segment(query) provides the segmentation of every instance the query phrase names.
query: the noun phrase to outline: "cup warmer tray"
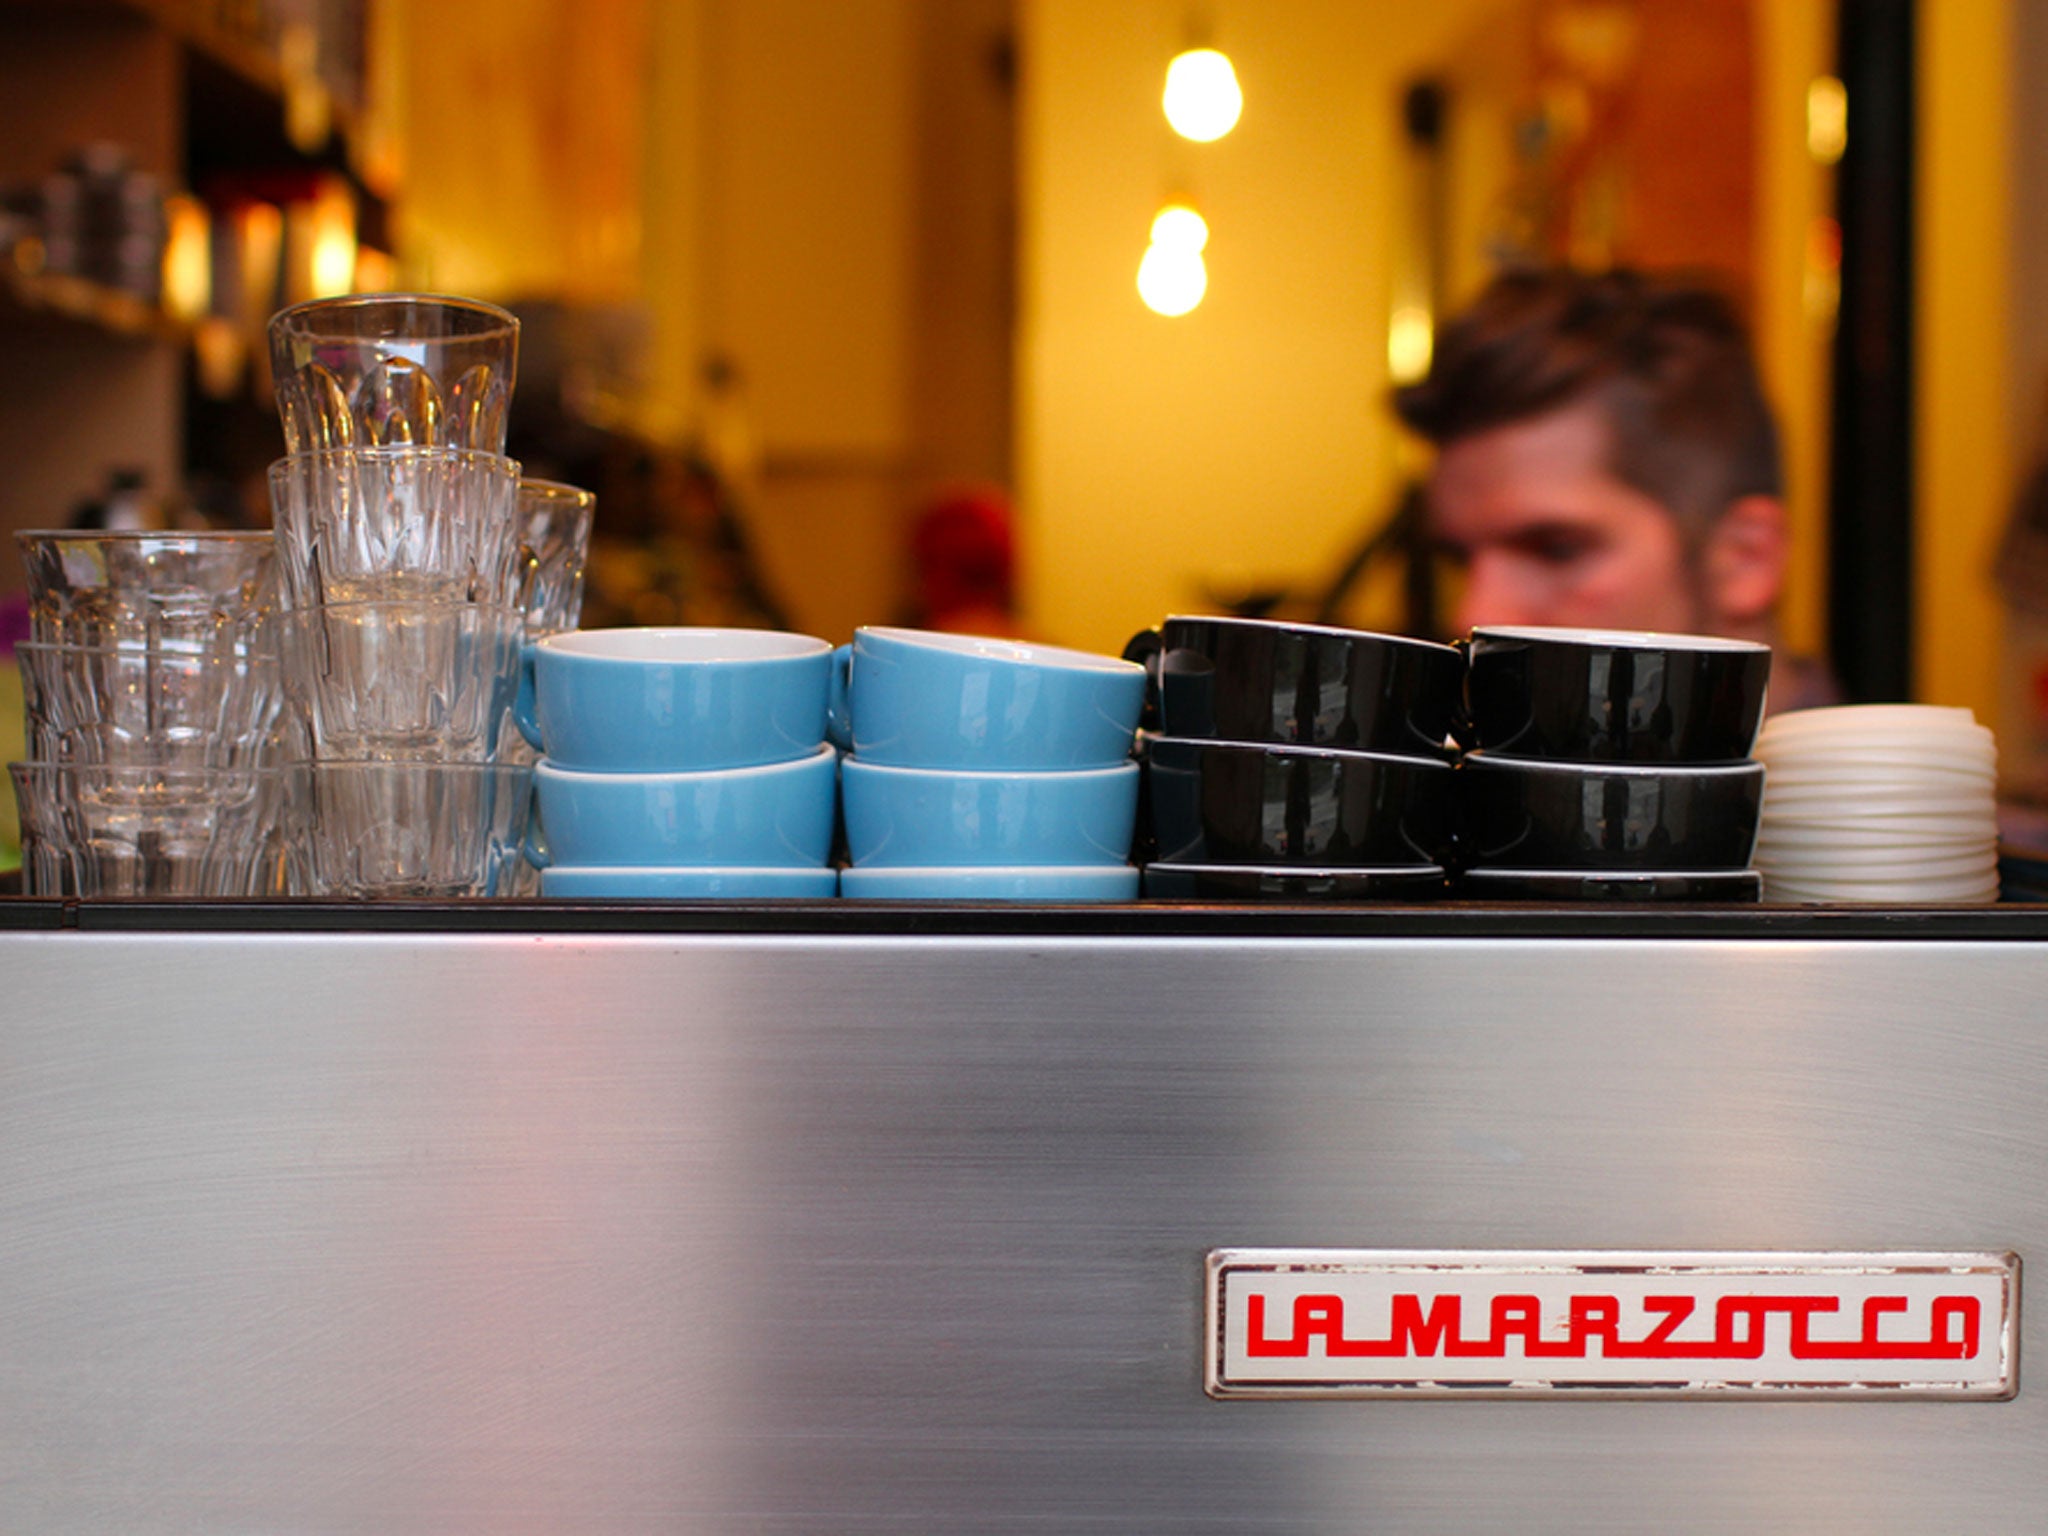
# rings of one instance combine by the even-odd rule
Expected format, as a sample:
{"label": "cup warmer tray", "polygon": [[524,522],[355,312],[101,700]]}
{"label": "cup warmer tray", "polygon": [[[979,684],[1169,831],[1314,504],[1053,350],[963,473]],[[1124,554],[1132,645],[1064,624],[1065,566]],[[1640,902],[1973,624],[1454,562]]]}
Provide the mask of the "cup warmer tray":
{"label": "cup warmer tray", "polygon": [[[703,1533],[707,1536],[1164,1533],[1947,1531],[2048,1529],[2048,1335],[2019,1301],[2027,1266],[2048,1261],[2048,910],[1126,906],[1115,908],[178,904],[9,900],[0,919],[0,1531],[53,1533]],[[1846,1389],[1805,1396],[1426,1393],[1222,1400],[1205,1390],[1206,1255],[1235,1247],[1589,1253],[2011,1253],[2019,1390],[2001,1400],[1933,1400]]]}

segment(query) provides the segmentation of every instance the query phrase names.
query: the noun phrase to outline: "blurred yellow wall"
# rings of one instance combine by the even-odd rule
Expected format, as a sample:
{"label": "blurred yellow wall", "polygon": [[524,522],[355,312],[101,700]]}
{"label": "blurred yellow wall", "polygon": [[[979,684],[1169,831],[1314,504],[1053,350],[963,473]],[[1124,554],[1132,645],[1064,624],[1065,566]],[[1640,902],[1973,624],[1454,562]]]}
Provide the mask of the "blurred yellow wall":
{"label": "blurred yellow wall", "polygon": [[648,105],[649,0],[432,0],[390,0],[378,10],[374,42],[378,80],[391,94],[382,117],[391,139],[406,281],[425,288],[489,297],[520,296],[609,303],[631,300],[639,293],[644,116]]}
{"label": "blurred yellow wall", "polygon": [[1825,651],[1829,400],[1836,289],[1829,248],[1833,211],[1833,171],[1815,159],[1808,142],[1808,101],[1814,80],[1834,73],[1834,0],[1763,0],[1753,8],[1757,61],[1757,227],[1755,343],[1766,390],[1782,431],[1791,552],[1781,616],[1783,643],[1794,652],[1814,656]]}
{"label": "blurred yellow wall", "polygon": [[1919,0],[1918,142],[1915,268],[1916,697],[1926,702],[1970,707],[1987,723],[1997,719],[2000,613],[1990,574],[1993,550],[2023,469],[2019,454],[2033,444],[2033,424],[2014,421],[2015,260],[2023,273],[2040,262],[2038,253],[2015,250],[2016,200],[2028,194],[2013,179],[2019,80],[2035,81],[2016,70],[2012,0]]}

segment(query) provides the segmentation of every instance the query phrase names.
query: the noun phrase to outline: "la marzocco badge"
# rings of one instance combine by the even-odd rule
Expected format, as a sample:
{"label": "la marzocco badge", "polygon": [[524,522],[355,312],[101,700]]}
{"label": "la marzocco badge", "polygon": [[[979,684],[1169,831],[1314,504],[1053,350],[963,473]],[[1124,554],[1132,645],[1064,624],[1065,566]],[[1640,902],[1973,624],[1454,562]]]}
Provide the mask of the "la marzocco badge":
{"label": "la marzocco badge", "polygon": [[1443,1252],[1358,1250],[1220,1249],[1207,1256],[1207,1386],[1218,1397],[1524,1396],[1797,1396],[2010,1398],[2017,1389],[2018,1256],[2010,1253],[1853,1253]]}

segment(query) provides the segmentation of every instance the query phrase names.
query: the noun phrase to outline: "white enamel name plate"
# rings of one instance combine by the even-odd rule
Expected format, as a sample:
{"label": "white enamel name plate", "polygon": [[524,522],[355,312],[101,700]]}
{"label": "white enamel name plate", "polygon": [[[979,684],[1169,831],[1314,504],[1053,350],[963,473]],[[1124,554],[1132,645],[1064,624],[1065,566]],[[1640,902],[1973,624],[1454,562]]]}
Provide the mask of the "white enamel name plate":
{"label": "white enamel name plate", "polygon": [[2017,1391],[2019,1260],[2013,1253],[1731,1253],[1219,1249],[1207,1261],[1207,1387],[1217,1397],[1533,1396],[1935,1398],[2006,1399]]}

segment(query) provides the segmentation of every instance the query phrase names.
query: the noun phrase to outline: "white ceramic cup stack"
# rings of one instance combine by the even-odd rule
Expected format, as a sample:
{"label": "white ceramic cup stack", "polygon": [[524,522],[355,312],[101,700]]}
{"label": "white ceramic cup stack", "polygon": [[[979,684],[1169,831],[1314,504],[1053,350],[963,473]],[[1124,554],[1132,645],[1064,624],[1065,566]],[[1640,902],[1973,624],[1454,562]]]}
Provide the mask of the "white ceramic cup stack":
{"label": "white ceramic cup stack", "polygon": [[1967,709],[1914,705],[1864,705],[1797,711],[1770,719],[1757,739],[1756,754],[1768,767],[1755,862],[1764,877],[1767,901],[1986,904],[1998,900],[1995,738]]}

